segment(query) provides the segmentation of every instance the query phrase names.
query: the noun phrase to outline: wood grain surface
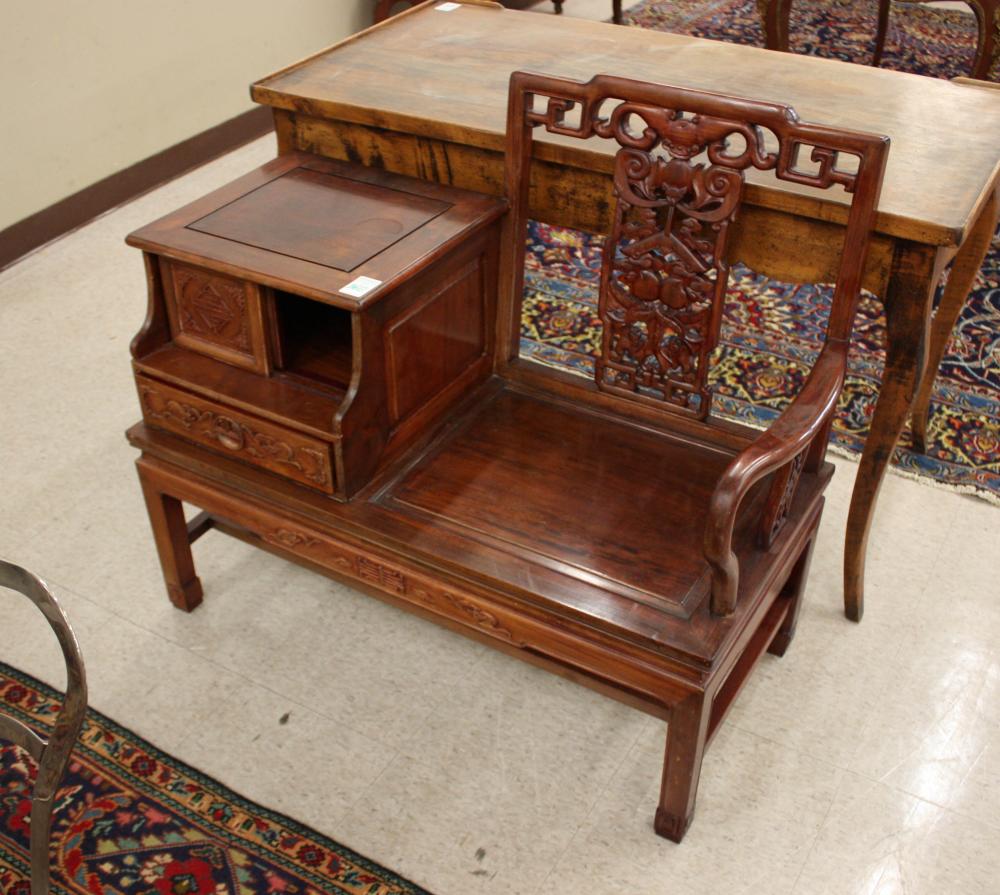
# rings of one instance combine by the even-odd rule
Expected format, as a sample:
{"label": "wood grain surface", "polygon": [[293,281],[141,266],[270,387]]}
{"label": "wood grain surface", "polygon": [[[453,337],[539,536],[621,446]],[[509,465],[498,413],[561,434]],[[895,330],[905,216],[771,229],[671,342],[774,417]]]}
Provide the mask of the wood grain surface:
{"label": "wood grain surface", "polygon": [[[252,85],[255,100],[303,116],[348,121],[502,153],[505,129],[504,108],[510,73],[523,70],[587,80],[598,72],[788,104],[806,121],[888,135],[893,145],[876,227],[880,232],[930,244],[959,245],[998,174],[1000,162],[1000,96],[987,91],[971,91],[945,81],[840,62],[658,32],[514,11],[488,5],[467,4],[447,14],[426,5],[395,17],[320,54]],[[768,183],[768,187],[748,190],[747,201],[824,220],[837,215],[828,206],[844,202],[797,185]],[[566,165],[610,171],[612,155],[600,144],[573,150],[562,137],[548,135],[538,157]],[[760,187],[766,179],[750,176],[750,185]]]}

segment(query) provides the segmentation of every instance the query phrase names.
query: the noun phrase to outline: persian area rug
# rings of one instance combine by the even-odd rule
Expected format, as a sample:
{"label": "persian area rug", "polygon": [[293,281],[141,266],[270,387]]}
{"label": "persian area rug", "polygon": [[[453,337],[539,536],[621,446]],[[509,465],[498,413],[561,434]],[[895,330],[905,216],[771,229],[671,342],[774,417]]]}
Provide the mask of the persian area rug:
{"label": "persian area rug", "polygon": [[[975,54],[977,33],[976,19],[970,12],[923,5],[912,1],[892,5],[881,67],[890,69],[945,78],[969,75]],[[792,4],[789,29],[791,51],[866,64],[871,61],[877,25],[878,3],[874,0],[799,0]],[[764,36],[755,0],[646,0],[631,6],[623,15],[623,23],[635,26],[739,43],[764,46]],[[993,80],[1000,74],[994,67]]]}
{"label": "persian area rug", "polygon": [[[913,451],[909,431],[905,431],[893,455],[894,470],[1000,502],[1000,235],[999,231],[951,338],[934,387],[926,455]],[[832,294],[829,287],[789,285],[769,280],[740,265],[734,265],[713,372],[713,414],[765,428],[795,396],[820,349]],[[586,234],[535,223],[530,229],[521,348],[523,357],[589,377],[600,345],[601,324],[596,312],[602,240]],[[919,73],[951,76],[969,69],[960,48],[968,44],[971,59],[974,19],[970,14],[907,5],[894,13],[883,64]],[[885,318],[880,300],[865,294],[860,304],[849,361],[850,367],[831,442],[834,451],[856,457],[863,448],[884,367]],[[626,23],[702,36],[763,44],[754,0],[648,0],[626,11]],[[793,5],[794,49],[860,62],[870,59],[876,2],[817,0]]]}
{"label": "persian area rug", "polygon": [[[290,819],[256,805],[158,749],[97,712],[90,709],[69,770],[59,790],[52,831],[52,892],[56,895],[258,895],[281,892],[285,895],[428,895],[425,890]],[[0,744],[0,894],[29,895],[29,793],[36,769],[26,752],[7,743]],[[40,682],[0,662],[0,707],[40,732],[49,729],[60,707],[60,695]]]}

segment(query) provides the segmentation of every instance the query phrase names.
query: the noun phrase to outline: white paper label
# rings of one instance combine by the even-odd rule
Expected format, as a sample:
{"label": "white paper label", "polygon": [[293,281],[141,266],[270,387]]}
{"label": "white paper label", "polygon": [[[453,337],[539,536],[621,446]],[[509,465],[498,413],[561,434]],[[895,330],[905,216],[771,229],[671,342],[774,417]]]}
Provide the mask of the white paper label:
{"label": "white paper label", "polygon": [[441,4],[433,8],[437,11],[446,12],[450,12],[461,7],[462,3],[450,2],[446,2]]}
{"label": "white paper label", "polygon": [[366,276],[360,276],[347,284],[338,291],[341,293],[353,297],[358,298],[362,297],[382,284],[382,281]]}

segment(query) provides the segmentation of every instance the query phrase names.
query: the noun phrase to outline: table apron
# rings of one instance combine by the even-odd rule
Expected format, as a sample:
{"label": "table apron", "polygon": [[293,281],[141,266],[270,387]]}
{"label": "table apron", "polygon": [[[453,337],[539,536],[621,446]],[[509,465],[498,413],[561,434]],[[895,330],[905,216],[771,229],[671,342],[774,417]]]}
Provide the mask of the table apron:
{"label": "table apron", "polygon": [[[274,109],[279,152],[304,151],[496,196],[504,195],[504,154],[489,149],[357,124],[304,117]],[[780,281],[799,283],[831,283],[836,280],[844,229],[841,224],[758,205],[744,204],[729,239],[729,261],[742,261],[754,271]],[[599,234],[610,233],[613,205],[611,173],[580,169],[536,158],[533,164],[529,213],[538,221]],[[881,234],[873,234],[862,286],[880,296],[884,295],[892,266],[895,238]]]}

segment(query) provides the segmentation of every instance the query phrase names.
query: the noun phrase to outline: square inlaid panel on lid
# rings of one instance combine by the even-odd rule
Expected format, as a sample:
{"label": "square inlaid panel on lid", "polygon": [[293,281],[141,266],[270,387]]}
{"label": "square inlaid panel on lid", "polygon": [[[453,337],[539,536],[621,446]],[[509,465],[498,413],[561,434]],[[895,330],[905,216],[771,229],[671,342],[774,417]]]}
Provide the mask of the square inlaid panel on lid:
{"label": "square inlaid panel on lid", "polygon": [[128,236],[128,243],[146,251],[227,276],[278,289],[351,310],[369,306],[492,223],[506,211],[506,200],[351,163],[298,152],[285,154]]}
{"label": "square inlaid panel on lid", "polygon": [[412,193],[299,167],[292,170],[212,213],[188,225],[192,229],[266,250],[349,272],[449,209],[452,204]]}

